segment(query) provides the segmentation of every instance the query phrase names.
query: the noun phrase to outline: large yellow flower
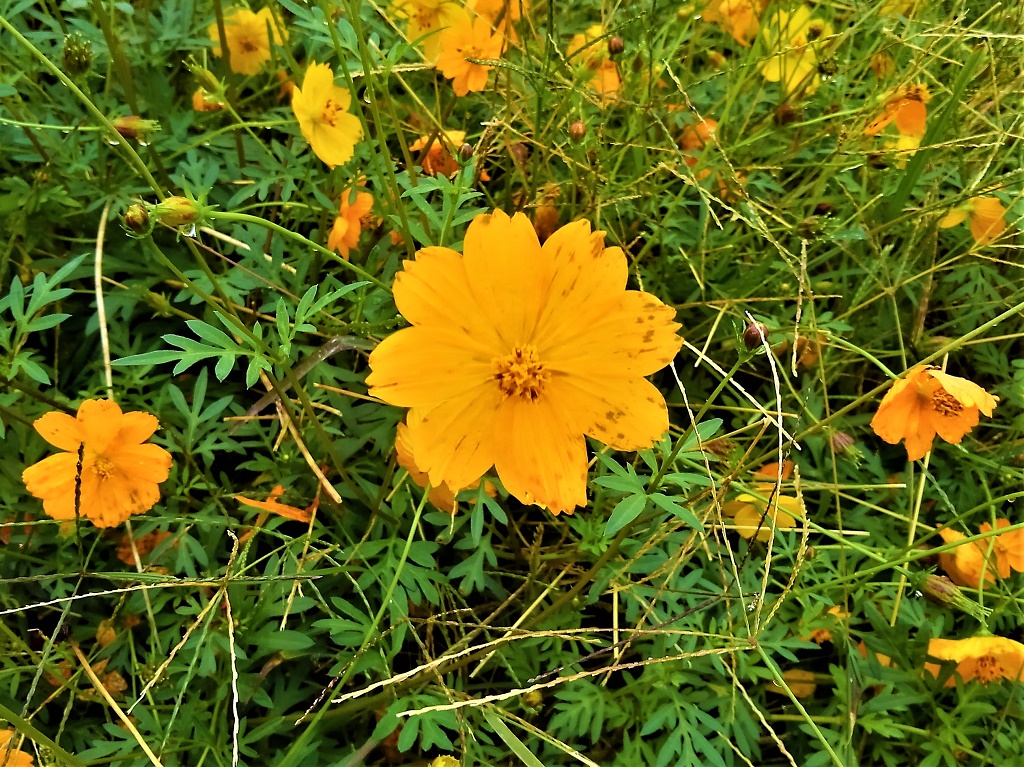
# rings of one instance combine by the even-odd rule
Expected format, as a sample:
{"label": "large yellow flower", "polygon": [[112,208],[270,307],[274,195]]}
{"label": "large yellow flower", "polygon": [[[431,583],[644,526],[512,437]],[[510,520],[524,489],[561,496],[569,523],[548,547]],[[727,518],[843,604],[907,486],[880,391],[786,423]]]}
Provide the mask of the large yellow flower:
{"label": "large yellow flower", "polygon": [[355,145],[362,137],[362,128],[358,118],[348,112],[351,102],[350,90],[335,85],[333,72],[330,66],[313,62],[306,71],[301,88],[293,88],[292,108],[304,136],[317,156],[331,168],[346,162],[352,157]]}
{"label": "large yellow flower", "polygon": [[370,394],[396,406],[408,407],[406,442],[433,486],[469,487],[494,465],[507,491],[524,503],[541,504],[556,513],[586,505],[586,434],[622,451],[649,447],[669,426],[664,396],[644,378],[670,362],[681,345],[673,309],[647,293],[625,290],[629,270],[621,248],[604,248],[604,232],[591,232],[589,222],[579,220],[558,230],[541,246],[528,217],[497,212],[476,217],[467,230],[463,254],[441,247],[426,247],[397,275],[393,291],[398,309],[412,325],[385,339],[370,356]]}
{"label": "large yellow flower", "polygon": [[[239,8],[228,11],[224,16],[225,35],[230,56],[230,65],[233,72],[248,75],[255,75],[271,57],[271,43],[281,45],[287,38],[286,31],[278,27],[277,23],[270,9],[266,7],[255,13],[247,8]],[[217,24],[213,22],[208,29],[209,36],[215,43],[213,51],[214,55],[221,56],[219,32]]]}
{"label": "large yellow flower", "polygon": [[781,82],[787,98],[802,93],[809,95],[816,90],[821,81],[817,71],[818,61],[817,51],[818,41],[832,34],[832,26],[821,20],[812,18],[810,10],[805,6],[801,6],[791,13],[783,10],[776,11],[770,18],[770,23],[761,28],[770,56],[760,67],[761,74],[768,82]]}
{"label": "large yellow flower", "polygon": [[1002,235],[1007,226],[1005,218],[1006,209],[998,198],[992,197],[976,197],[970,199],[967,203],[953,210],[939,221],[939,228],[948,228],[959,224],[970,218],[970,230],[977,244],[983,246],[988,244]]}
{"label": "large yellow flower", "polygon": [[918,365],[894,383],[883,399],[870,425],[877,435],[889,444],[897,444],[904,439],[909,461],[922,459],[930,450],[936,434],[944,440],[953,444],[960,444],[964,435],[979,423],[979,411],[989,417],[998,400],[976,384],[968,380],[948,374],[928,366]]}
{"label": "large yellow flower", "polygon": [[[1024,675],[1024,645],[1011,639],[995,636],[987,636],[957,640],[934,638],[929,641],[928,655],[942,660],[955,661],[957,665],[955,674],[946,681],[946,686],[953,686],[957,675],[965,682],[976,679],[981,683],[986,684],[1003,679],[1015,681],[1021,680]],[[939,676],[939,664],[926,663],[924,668],[934,676]]]}
{"label": "large yellow flower", "polygon": [[115,526],[127,520],[131,515],[147,512],[160,498],[158,484],[167,479],[172,461],[170,453],[155,444],[144,444],[158,428],[158,419],[150,414],[136,411],[125,413],[112,400],[86,400],[81,404],[76,417],[57,412],[47,413],[35,422],[34,427],[45,440],[63,452],[48,457],[24,470],[23,477],[28,492],[43,500],[44,511],[55,520],[75,519],[75,500],[81,447],[80,513],[99,527]]}

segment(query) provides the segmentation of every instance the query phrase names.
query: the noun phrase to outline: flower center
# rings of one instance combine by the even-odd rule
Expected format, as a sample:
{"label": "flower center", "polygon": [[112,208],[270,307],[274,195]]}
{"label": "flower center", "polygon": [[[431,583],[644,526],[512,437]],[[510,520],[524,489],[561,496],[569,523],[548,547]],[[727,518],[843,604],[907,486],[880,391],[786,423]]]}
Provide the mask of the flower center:
{"label": "flower center", "polygon": [[342,111],[340,105],[332,99],[328,98],[323,108],[320,119],[322,123],[324,123],[334,128],[338,112]]}
{"label": "flower center", "polygon": [[1000,665],[998,661],[993,655],[988,654],[978,658],[976,662],[976,677],[983,683],[987,684],[996,680],[1002,676]]}
{"label": "flower center", "polygon": [[934,410],[940,415],[946,417],[954,417],[960,415],[964,409],[963,405],[954,397],[944,390],[940,389],[932,395],[932,405]]}
{"label": "flower center", "polygon": [[253,40],[249,39],[242,39],[240,42],[240,46],[244,52],[249,53],[255,52],[258,50],[258,46]]}
{"label": "flower center", "polygon": [[103,456],[98,456],[90,469],[101,479],[109,478],[115,472],[115,464],[109,459]]}
{"label": "flower center", "polygon": [[421,7],[419,11],[413,15],[413,19],[420,29],[431,30],[439,26],[440,7],[431,8],[427,7]]}
{"label": "flower center", "polygon": [[505,397],[515,397],[534,402],[539,397],[550,374],[539,359],[536,349],[532,346],[518,347],[506,356],[494,358],[492,362],[495,370],[494,378]]}

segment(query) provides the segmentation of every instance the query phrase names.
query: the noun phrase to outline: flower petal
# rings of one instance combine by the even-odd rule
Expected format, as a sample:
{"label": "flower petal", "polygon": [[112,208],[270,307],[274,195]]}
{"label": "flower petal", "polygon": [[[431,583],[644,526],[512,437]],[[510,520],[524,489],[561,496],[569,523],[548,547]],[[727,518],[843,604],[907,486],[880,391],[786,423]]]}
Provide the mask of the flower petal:
{"label": "flower petal", "polygon": [[546,288],[550,281],[551,267],[550,256],[542,250],[535,229],[527,216],[519,212],[511,217],[499,210],[491,214],[476,217],[467,229],[464,246],[464,261],[466,277],[488,325],[495,328],[507,351],[527,345],[533,338]]}
{"label": "flower petal", "polygon": [[945,391],[956,399],[967,408],[976,407],[987,416],[990,416],[999,399],[987,392],[980,386],[971,381],[936,370],[929,370],[928,375],[939,383]]}
{"label": "flower petal", "polygon": [[160,446],[151,443],[145,444],[126,445],[108,453],[107,457],[115,464],[117,471],[123,474],[129,481],[141,483],[159,483],[165,481],[168,477],[172,462],[172,458],[169,452]]}
{"label": "flower petal", "polygon": [[86,400],[80,405],[77,416],[82,428],[83,438],[89,451],[95,453],[103,453],[117,435],[124,415],[115,401],[102,399],[104,400]]}
{"label": "flower petal", "polygon": [[495,462],[496,445],[509,437],[496,431],[494,426],[502,397],[500,390],[490,380],[486,383],[431,408],[413,408],[408,415],[408,443],[420,468],[427,472],[431,485],[438,486],[446,484],[453,488],[467,487],[475,483]]}
{"label": "flower petal", "polygon": [[26,486],[26,490],[32,495],[43,500],[63,495],[69,492],[73,494],[77,473],[78,457],[76,453],[65,452],[52,455],[28,467],[23,471],[22,478]]}
{"label": "flower petal", "polygon": [[152,437],[159,427],[159,420],[151,414],[139,411],[131,411],[123,415],[119,420],[119,430],[116,436],[117,443],[123,445],[139,445]]}
{"label": "flower petal", "polygon": [[543,397],[533,402],[516,398],[510,399],[503,404],[496,426],[497,435],[495,468],[506,490],[523,503],[542,505],[554,513],[572,513],[576,507],[586,505],[587,458],[585,440],[566,421],[565,414],[552,404],[552,399]]}
{"label": "flower petal", "polygon": [[578,427],[580,431],[601,441],[616,450],[631,451],[649,448],[667,431],[669,423],[667,409],[663,395],[654,385],[642,378],[610,378],[600,381],[576,376],[556,379],[545,389],[544,397],[556,397],[565,405],[563,412],[576,414],[580,420]]}
{"label": "flower petal", "polygon": [[489,386],[498,396],[499,390],[492,380],[494,372],[490,354],[465,336],[432,326],[414,326],[399,331],[388,337],[372,351],[369,362],[372,371],[366,380],[371,395],[391,404],[404,407],[429,407],[453,398],[462,397],[484,385]]}
{"label": "flower petal", "polygon": [[65,413],[54,411],[45,414],[35,421],[33,425],[36,430],[48,443],[61,450],[72,452],[77,452],[82,441],[83,435],[80,422],[74,417]]}

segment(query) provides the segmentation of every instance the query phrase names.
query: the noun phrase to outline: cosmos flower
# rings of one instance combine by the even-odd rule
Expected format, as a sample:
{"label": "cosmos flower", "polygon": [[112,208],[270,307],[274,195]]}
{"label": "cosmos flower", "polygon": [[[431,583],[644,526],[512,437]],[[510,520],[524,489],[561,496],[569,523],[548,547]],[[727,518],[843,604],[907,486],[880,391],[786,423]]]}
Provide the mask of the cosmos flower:
{"label": "cosmos flower", "polygon": [[604,232],[592,232],[587,221],[577,221],[559,229],[541,246],[528,217],[497,212],[477,216],[466,231],[463,254],[443,247],[424,247],[396,278],[393,294],[399,310],[412,326],[387,337],[370,355],[369,393],[391,404],[408,408],[406,441],[432,486],[469,487],[493,466],[507,491],[522,502],[539,504],[558,514],[586,504],[587,458],[585,436],[591,436],[620,451],[650,447],[668,428],[667,408],[661,392],[644,378],[672,361],[681,344],[673,310],[648,293],[625,290],[629,270],[622,249],[604,247]]}
{"label": "cosmos flower", "polygon": [[909,461],[921,459],[929,452],[936,434],[948,443],[959,444],[963,438],[979,421],[979,412],[990,416],[998,400],[976,384],[965,379],[950,375],[930,366],[917,365],[894,383],[883,399],[871,423],[871,427],[882,440],[890,444],[897,444],[904,439]]}
{"label": "cosmos flower", "polygon": [[756,36],[760,25],[759,17],[766,3],[761,0],[712,0],[702,12],[702,18],[709,22],[715,23],[742,46],[749,47]]}
{"label": "cosmos flower", "polygon": [[604,105],[615,99],[621,86],[621,79],[616,62],[608,56],[607,48],[594,43],[606,33],[601,25],[592,25],[584,33],[574,35],[566,51],[566,57],[574,65],[582,61],[584,78],[582,82],[596,92]]}
{"label": "cosmos flower", "polygon": [[[224,28],[230,59],[231,70],[236,73],[248,75],[257,74],[271,57],[271,44],[281,45],[287,41],[287,32],[279,27],[269,7],[265,7],[258,12],[254,12],[246,8],[238,8],[227,11],[224,18]],[[213,22],[208,29],[209,36],[215,44],[213,50],[215,56],[222,56],[218,26]]]}
{"label": "cosmos flower", "polygon": [[10,728],[0,728],[0,766],[5,767],[33,767],[34,763],[34,757],[29,753],[14,747],[12,743],[18,733]]}
{"label": "cosmos flower", "polygon": [[1007,224],[1005,218],[1006,209],[1002,204],[1000,200],[994,197],[983,196],[972,198],[964,205],[954,209],[939,221],[940,228],[948,228],[959,224],[970,218],[970,229],[973,237],[979,246],[984,246],[999,238],[1006,228]]}
{"label": "cosmos flower", "polygon": [[34,422],[35,429],[47,442],[63,451],[42,460],[24,470],[22,477],[29,493],[42,500],[45,513],[57,520],[75,520],[76,486],[80,472],[80,514],[101,528],[119,525],[133,515],[146,512],[160,500],[158,484],[167,479],[172,461],[170,454],[163,448],[146,442],[159,427],[157,417],[138,411],[123,413],[117,404],[109,400],[86,400],[81,404],[76,417],[60,412],[47,413]]}
{"label": "cosmos flower", "polygon": [[[928,655],[944,661],[956,661],[955,674],[945,681],[945,686],[954,686],[957,675],[965,682],[973,680],[986,684],[1003,679],[1018,681],[1024,677],[1024,645],[1014,640],[996,636],[984,636],[959,640],[934,638],[929,641]],[[926,662],[925,670],[938,678],[940,672],[940,665]]]}
{"label": "cosmos flower", "polygon": [[413,43],[419,41],[422,46],[424,59],[428,64],[435,64],[441,51],[441,32],[466,18],[466,11],[461,3],[448,0],[393,0],[391,6],[398,17],[406,20],[406,38]]}
{"label": "cosmos flower", "polygon": [[501,57],[504,40],[503,34],[493,32],[487,20],[480,17],[472,18],[466,13],[440,35],[440,51],[436,63],[437,69],[447,78],[453,80],[453,88],[456,95],[462,97],[471,92],[479,92],[485,90],[491,65],[476,63],[472,60],[493,60]]}
{"label": "cosmos flower", "polygon": [[351,102],[351,95],[348,89],[336,86],[330,65],[313,62],[306,71],[301,88],[294,87],[291,105],[303,135],[317,156],[331,168],[346,162],[352,157],[355,145],[362,137],[362,127],[357,117],[348,112]]}
{"label": "cosmos flower", "polygon": [[374,200],[370,193],[363,191],[356,191],[353,198],[352,190],[347,190],[341,194],[339,213],[335,220],[328,238],[327,247],[340,254],[344,259],[348,261],[351,249],[357,247],[362,228],[372,218],[371,213]]}

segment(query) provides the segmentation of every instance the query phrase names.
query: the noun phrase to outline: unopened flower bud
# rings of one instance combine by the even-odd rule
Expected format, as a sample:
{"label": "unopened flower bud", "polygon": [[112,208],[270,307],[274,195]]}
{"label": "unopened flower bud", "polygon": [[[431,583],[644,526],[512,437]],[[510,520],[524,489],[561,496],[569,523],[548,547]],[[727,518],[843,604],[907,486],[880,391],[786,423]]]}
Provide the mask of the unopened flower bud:
{"label": "unopened flower bud", "polygon": [[748,350],[753,350],[760,347],[767,339],[768,329],[764,324],[757,322],[751,322],[745,329],[742,336],[744,345]]}
{"label": "unopened flower bud", "polygon": [[147,120],[135,115],[115,118],[112,123],[116,131],[123,137],[127,139],[132,139],[140,141],[146,141],[150,133],[160,130],[160,124],[152,120]]}
{"label": "unopened flower bud", "polygon": [[800,114],[792,105],[787,102],[783,102],[780,106],[776,108],[774,115],[774,122],[778,125],[786,125],[799,120]]}
{"label": "unopened flower bud", "polygon": [[830,436],[831,447],[836,454],[844,454],[853,448],[855,444],[854,438],[848,434],[840,431],[833,431]]}
{"label": "unopened flower bud", "polygon": [[195,201],[185,197],[173,196],[164,200],[151,209],[159,222],[171,227],[179,227],[195,225],[202,221],[205,211],[204,207]]}
{"label": "unopened flower bud", "polygon": [[584,122],[577,120],[570,125],[569,130],[569,138],[575,143],[580,143],[584,138],[587,132],[587,127]]}
{"label": "unopened flower bud", "polygon": [[526,163],[529,156],[529,148],[524,142],[518,142],[509,146],[509,151],[514,161],[521,166],[525,166]]}
{"label": "unopened flower bud", "polygon": [[223,109],[225,107],[225,103],[212,95],[202,87],[195,90],[192,97],[192,105],[194,110],[203,112],[216,111]]}
{"label": "unopened flower bud", "polygon": [[529,708],[534,709],[538,708],[542,704],[544,699],[541,690],[532,690],[523,694],[522,699],[523,704]]}
{"label": "unopened flower bud", "polygon": [[937,604],[957,609],[984,621],[986,611],[976,602],[968,598],[948,577],[931,574],[927,574],[920,586],[921,591],[927,599]]}
{"label": "unopened flower bud", "polygon": [[472,158],[474,154],[474,147],[466,141],[458,148],[459,155],[463,162],[469,162]]}
{"label": "unopened flower bud", "polygon": [[92,52],[89,44],[78,32],[65,36],[62,62],[65,73],[72,77],[80,76],[89,70],[92,60]]}
{"label": "unopened flower bud", "polygon": [[145,206],[138,203],[129,206],[125,212],[123,218],[123,224],[126,230],[134,235],[141,236],[146,236],[152,231],[152,223],[148,212]]}
{"label": "unopened flower bud", "polygon": [[621,54],[624,50],[624,42],[622,38],[617,36],[615,36],[608,39],[608,51],[611,56],[615,56]]}

